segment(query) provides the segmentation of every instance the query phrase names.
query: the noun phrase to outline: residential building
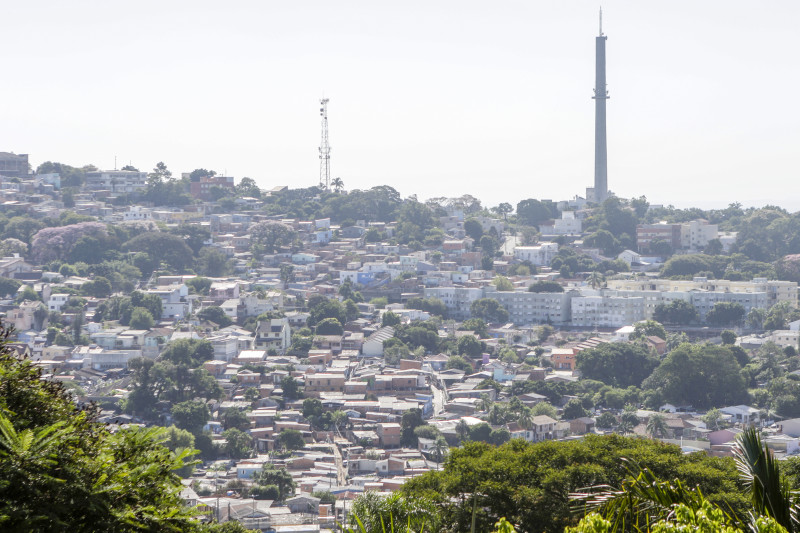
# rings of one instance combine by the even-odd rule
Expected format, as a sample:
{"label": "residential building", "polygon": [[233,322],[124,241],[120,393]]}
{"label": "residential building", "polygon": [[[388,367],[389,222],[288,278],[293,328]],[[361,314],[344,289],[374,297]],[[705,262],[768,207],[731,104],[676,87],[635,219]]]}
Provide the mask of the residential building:
{"label": "residential building", "polygon": [[494,286],[483,288],[483,296],[497,300],[509,313],[509,320],[516,324],[524,325],[531,324],[569,324],[571,315],[571,300],[576,293],[540,293],[524,291],[498,291]]}
{"label": "residential building", "polygon": [[280,354],[285,353],[291,343],[291,327],[286,317],[266,320],[260,320],[256,329],[255,344],[256,348],[262,348],[267,350],[274,349]]}
{"label": "residential building", "polygon": [[558,252],[558,244],[551,242],[544,242],[534,246],[518,246],[514,248],[514,258],[519,261],[528,261],[536,266],[548,266],[556,256]]}
{"label": "residential building", "polygon": [[638,297],[629,297],[604,294],[595,296],[583,296],[572,298],[571,305],[573,326],[594,327],[619,327],[637,322],[645,319],[644,298]]}
{"label": "residential building", "polygon": [[147,186],[147,172],[120,170],[107,170],[105,171],[92,171],[86,173],[86,187],[91,190],[107,190],[113,193],[126,194],[143,191]]}

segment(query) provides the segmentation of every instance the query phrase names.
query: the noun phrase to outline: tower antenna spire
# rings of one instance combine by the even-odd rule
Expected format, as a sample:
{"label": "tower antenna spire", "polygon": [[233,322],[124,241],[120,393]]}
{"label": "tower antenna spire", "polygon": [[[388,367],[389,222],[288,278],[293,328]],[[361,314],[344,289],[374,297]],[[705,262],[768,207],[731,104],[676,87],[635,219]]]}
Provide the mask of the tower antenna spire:
{"label": "tower antenna spire", "polygon": [[324,187],[326,190],[330,190],[330,146],[328,140],[328,123],[327,110],[328,98],[322,98],[320,101],[321,129],[321,141],[319,149],[320,169],[320,187]]}
{"label": "tower antenna spire", "polygon": [[599,12],[599,36],[603,36],[602,25],[602,7],[601,5]]}

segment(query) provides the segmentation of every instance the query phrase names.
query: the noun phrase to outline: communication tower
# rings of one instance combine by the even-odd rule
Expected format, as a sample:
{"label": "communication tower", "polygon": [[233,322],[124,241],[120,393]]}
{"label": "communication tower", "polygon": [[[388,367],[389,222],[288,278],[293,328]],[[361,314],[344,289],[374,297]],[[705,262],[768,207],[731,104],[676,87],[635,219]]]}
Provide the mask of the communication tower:
{"label": "communication tower", "polygon": [[320,100],[321,130],[321,141],[319,149],[320,169],[320,186],[330,190],[330,152],[331,150],[328,139],[328,126],[327,105],[330,99],[324,98]]}

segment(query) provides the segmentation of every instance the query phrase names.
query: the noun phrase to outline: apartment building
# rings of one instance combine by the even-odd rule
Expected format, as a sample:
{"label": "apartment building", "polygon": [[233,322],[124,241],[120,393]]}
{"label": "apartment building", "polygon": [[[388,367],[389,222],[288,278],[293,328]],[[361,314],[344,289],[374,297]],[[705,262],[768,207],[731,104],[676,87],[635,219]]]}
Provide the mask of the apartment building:
{"label": "apartment building", "polygon": [[551,242],[543,242],[536,246],[517,246],[514,250],[514,258],[519,261],[528,261],[534,265],[539,266],[548,266],[556,256],[558,252],[558,244]]}
{"label": "apartment building", "polygon": [[291,328],[286,317],[282,318],[258,321],[258,325],[256,331],[255,343],[256,348],[264,349],[268,350],[273,349],[282,355],[291,343]]}
{"label": "apartment building", "polygon": [[483,289],[475,287],[430,287],[424,289],[424,294],[425,298],[438,298],[444,303],[448,311],[449,317],[458,320],[462,320],[470,318],[471,314],[470,309],[473,302],[483,297]]}
{"label": "apartment building", "polygon": [[619,327],[635,323],[645,319],[644,298],[640,297],[630,297],[605,294],[594,296],[582,296],[571,298],[572,326],[595,327]]}
{"label": "apartment building", "polygon": [[516,324],[541,324],[545,323],[556,324],[569,324],[571,316],[571,300],[573,295],[568,293],[539,293],[523,291],[498,291],[493,287],[487,287],[482,290],[485,297],[495,299],[509,312],[510,320]]}
{"label": "apartment building", "polygon": [[114,193],[126,194],[145,190],[147,186],[147,172],[120,170],[106,170],[104,171],[97,171],[87,172],[86,177],[86,187],[91,190],[109,190]]}

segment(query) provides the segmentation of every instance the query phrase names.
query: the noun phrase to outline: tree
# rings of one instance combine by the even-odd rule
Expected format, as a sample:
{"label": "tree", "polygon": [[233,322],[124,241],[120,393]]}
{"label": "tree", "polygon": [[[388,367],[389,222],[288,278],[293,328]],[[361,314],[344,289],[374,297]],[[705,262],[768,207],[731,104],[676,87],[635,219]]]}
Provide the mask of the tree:
{"label": "tree", "polygon": [[618,487],[627,478],[625,470],[619,466],[619,457],[625,457],[658,475],[671,479],[690,475],[692,486],[697,485],[710,500],[728,502],[735,510],[746,504],[738,492],[736,470],[732,461],[698,455],[683,456],[679,447],[643,439],[588,435],[585,439],[566,442],[527,443],[518,439],[497,447],[478,442],[464,442],[460,448],[452,449],[443,470],[430,472],[407,481],[399,492],[409,497],[419,497],[423,494],[434,502],[438,519],[454,531],[468,531],[472,529],[476,531],[492,531],[491,526],[504,516],[511,523],[525,525],[527,530],[561,533],[567,525],[576,524],[575,505],[569,495],[588,485],[603,484]]}
{"label": "tree", "polygon": [[717,302],[710,311],[706,314],[706,320],[709,324],[720,325],[729,325],[739,323],[744,317],[745,311],[742,305],[737,302]]}
{"label": "tree", "polygon": [[192,452],[174,453],[161,444],[164,439],[162,429],[121,429],[113,434],[98,420],[99,409],[89,406],[77,407],[72,396],[61,383],[42,378],[41,372],[27,360],[21,360],[4,349],[0,355],[0,513],[5,531],[124,531],[165,529],[195,531],[198,527],[191,510],[183,506],[180,496],[183,487],[175,471],[184,467]]}
{"label": "tree", "polygon": [[473,336],[471,335],[464,335],[458,338],[456,346],[459,355],[466,356],[472,358],[479,357],[482,353],[484,348],[484,344]]}
{"label": "tree", "polygon": [[464,222],[464,230],[467,235],[473,239],[477,244],[480,240],[483,235],[483,229],[481,225],[477,220],[473,219],[469,219]]}
{"label": "tree", "polygon": [[226,327],[232,324],[233,322],[229,316],[224,311],[220,306],[208,306],[199,311],[197,315],[199,319],[216,323],[221,327]]}
{"label": "tree", "polygon": [[414,431],[418,427],[426,424],[423,418],[421,409],[417,408],[407,410],[402,416],[401,421],[401,445],[409,447],[416,447],[418,442],[418,438]]}
{"label": "tree", "polygon": [[681,299],[676,299],[667,304],[662,303],[657,305],[654,311],[653,319],[659,323],[673,325],[683,325],[690,324],[698,319],[697,309],[689,302]]}
{"label": "tree", "polygon": [[535,199],[527,199],[519,202],[516,207],[517,219],[522,223],[533,226],[538,226],[541,222],[555,217],[555,210],[551,203],[545,203]]}
{"label": "tree", "polygon": [[205,247],[200,250],[197,264],[199,272],[204,275],[214,277],[219,277],[227,275],[232,271],[232,263],[222,251],[216,248],[209,247]]}
{"label": "tree", "polygon": [[98,298],[105,298],[112,294],[112,286],[110,282],[106,277],[98,276],[92,281],[82,284],[81,290],[86,294]]}
{"label": "tree", "polygon": [[705,415],[703,415],[702,419],[708,429],[713,430],[717,430],[721,428],[722,420],[722,414],[716,407],[709,409]]}
{"label": "tree", "polygon": [[497,276],[493,279],[493,283],[498,291],[505,291],[503,292],[513,291],[513,285],[509,279],[503,276]]}
{"label": "tree", "polygon": [[576,365],[584,378],[596,380],[617,387],[639,386],[645,378],[649,376],[658,365],[658,361],[645,346],[635,344],[604,343],[595,348],[581,351],[576,355]]}
{"label": "tree", "polygon": [[269,463],[265,463],[261,470],[253,473],[253,481],[260,486],[276,486],[278,489],[278,500],[282,501],[293,494],[296,487],[296,484],[287,470],[283,468],[278,469]]}
{"label": "tree", "polygon": [[291,451],[301,449],[306,445],[301,432],[293,429],[284,429],[277,435],[276,443],[280,448]]}
{"label": "tree", "polygon": [[584,408],[581,401],[577,399],[572,399],[567,402],[564,408],[563,415],[564,420],[571,420],[587,416],[588,412]]}
{"label": "tree", "polygon": [[563,287],[558,282],[552,281],[538,281],[530,286],[528,289],[529,292],[542,293],[563,293],[564,291]]}
{"label": "tree", "polygon": [[723,345],[734,345],[737,337],[734,331],[728,330],[723,330],[720,335]]}
{"label": "tree", "polygon": [[[245,411],[239,408],[229,408],[222,414],[221,419],[224,430],[235,428],[245,432],[251,428],[251,424],[250,420],[247,416]],[[252,387],[247,390],[254,390]]]}
{"label": "tree", "polygon": [[127,251],[147,253],[151,258],[156,258],[176,271],[181,272],[193,265],[194,261],[192,250],[182,238],[173,234],[155,231],[141,233],[126,242],[123,246]]}
{"label": "tree", "polygon": [[667,340],[667,333],[665,328],[660,323],[653,320],[638,321],[634,326],[634,332],[628,337],[632,340],[654,336],[658,337],[663,340]]}
{"label": "tree", "polygon": [[9,296],[16,295],[17,291],[22,284],[20,281],[13,279],[0,277],[0,295],[5,296]]}
{"label": "tree", "polygon": [[344,331],[343,327],[339,320],[335,318],[325,318],[318,323],[316,327],[316,333],[319,335],[342,335]]}
{"label": "tree", "polygon": [[332,186],[337,193],[341,193],[344,187],[344,185],[343,180],[339,177],[332,179],[331,184]]}
{"label": "tree", "polygon": [[299,386],[298,382],[292,376],[287,376],[281,379],[281,388],[283,392],[283,396],[288,400],[292,400],[297,398],[299,394]]}
{"label": "tree", "polygon": [[396,314],[391,311],[388,311],[382,314],[381,321],[381,327],[390,326],[396,326],[401,323],[401,319],[400,315]]}
{"label": "tree", "polygon": [[482,298],[473,301],[470,308],[472,317],[482,319],[488,323],[503,323],[507,322],[509,318],[509,314],[496,299]]}
{"label": "tree", "polygon": [[495,208],[497,213],[503,216],[504,220],[507,220],[507,215],[513,212],[513,208],[510,203],[505,202],[501,203]]}
{"label": "tree", "polygon": [[668,428],[664,415],[656,413],[649,416],[646,428],[648,433],[652,437],[663,437],[667,434]]}
{"label": "tree", "polygon": [[149,310],[143,307],[137,307],[132,310],[131,317],[129,324],[130,328],[136,330],[148,330],[152,328],[154,324],[154,320],[152,315]]}
{"label": "tree", "polygon": [[745,382],[741,374],[741,368],[730,346],[715,346],[710,344],[698,345],[682,344],[669,353],[643,384],[643,388],[658,389],[666,401],[679,405],[689,404],[696,408],[707,408],[713,406],[746,403],[748,395]]}
{"label": "tree", "polygon": [[203,429],[210,417],[210,413],[208,407],[205,402],[193,401],[187,401],[176,404],[172,408],[172,416],[176,426],[181,429],[186,430],[195,435],[201,433]]}
{"label": "tree", "polygon": [[605,276],[599,272],[595,270],[590,275],[587,281],[592,288],[596,289],[604,287],[606,284]]}
{"label": "tree", "polygon": [[85,237],[92,237],[96,239],[95,246],[100,245],[106,246],[110,243],[104,240],[108,235],[106,225],[98,222],[80,222],[80,223],[57,227],[52,227],[41,229],[33,235],[31,242],[31,258],[35,261],[42,263],[58,259],[62,260],[67,258],[81,239]]}
{"label": "tree", "polygon": [[241,459],[251,457],[253,441],[250,435],[236,428],[231,428],[223,432],[222,435],[226,441],[225,448],[225,452],[233,459]]}
{"label": "tree", "polygon": [[471,373],[474,370],[472,366],[467,360],[460,356],[449,356],[446,366],[447,369],[454,369],[461,370],[467,373]]}
{"label": "tree", "polygon": [[617,425],[617,419],[611,412],[605,412],[598,417],[597,416],[596,423],[597,427],[603,429],[609,429]]}
{"label": "tree", "polygon": [[250,227],[251,241],[257,252],[271,254],[275,253],[276,248],[286,246],[292,243],[296,235],[295,231],[290,227],[279,222],[269,221],[262,221]]}

